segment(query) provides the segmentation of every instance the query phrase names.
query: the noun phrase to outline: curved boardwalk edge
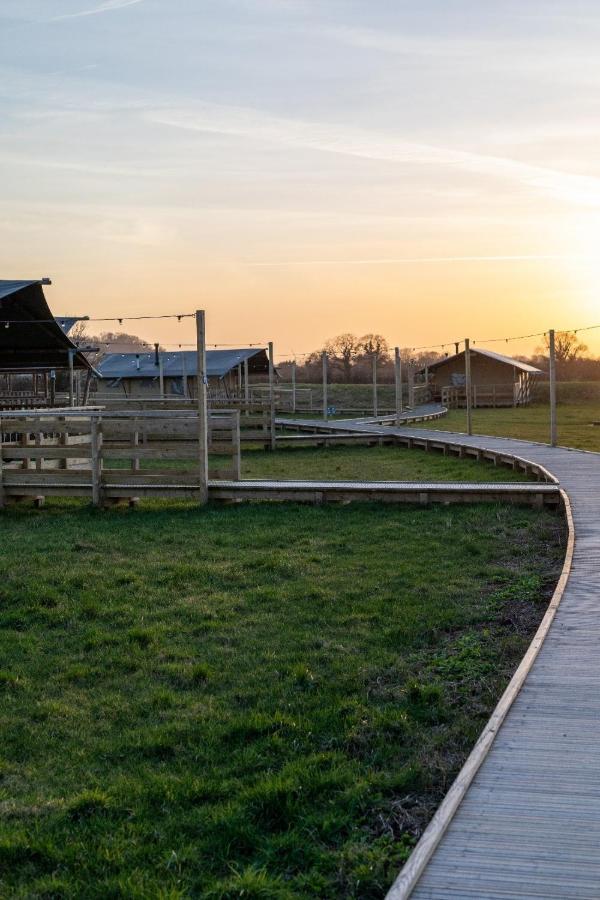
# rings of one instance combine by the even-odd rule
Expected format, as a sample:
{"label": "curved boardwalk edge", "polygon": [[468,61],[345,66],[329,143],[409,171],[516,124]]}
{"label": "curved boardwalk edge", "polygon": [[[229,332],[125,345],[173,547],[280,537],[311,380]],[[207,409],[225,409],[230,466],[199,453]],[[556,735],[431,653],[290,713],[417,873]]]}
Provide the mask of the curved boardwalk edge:
{"label": "curved boardwalk edge", "polygon": [[565,491],[561,490],[568,528],[568,538],[564,564],[549,606],[526,653],[494,710],[474,747],[442,802],[387,895],[387,900],[406,900],[411,894],[433,853],[440,842],[470,785],[490,750],[494,740],[513,703],[518,695],[549,631],[564,593],[571,569],[575,542],[575,529],[570,501]]}

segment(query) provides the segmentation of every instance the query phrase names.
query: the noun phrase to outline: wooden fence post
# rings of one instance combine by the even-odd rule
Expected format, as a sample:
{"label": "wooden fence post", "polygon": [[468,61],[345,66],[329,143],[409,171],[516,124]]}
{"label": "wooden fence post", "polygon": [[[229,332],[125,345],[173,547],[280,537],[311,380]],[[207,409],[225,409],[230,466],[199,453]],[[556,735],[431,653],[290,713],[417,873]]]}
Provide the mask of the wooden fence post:
{"label": "wooden fence post", "polygon": [[84,406],[88,406],[90,389],[91,384],[92,370],[88,369],[84,386],[83,397],[82,402]]}
{"label": "wooden fence post", "polygon": [[472,436],[472,418],[471,369],[470,346],[470,341],[467,337],[465,340],[465,381],[466,403],[467,429],[467,434]]}
{"label": "wooden fence post", "polygon": [[244,362],[244,399],[246,404],[248,404],[250,400],[249,370],[249,362],[247,357]]}
{"label": "wooden fence post", "polygon": [[198,419],[198,451],[199,473],[199,485],[200,503],[205,504],[208,499],[208,436],[207,403],[206,349],[205,334],[205,314],[204,310],[197,310],[196,315],[197,359],[197,397]]}
{"label": "wooden fence post", "polygon": [[99,507],[101,500],[102,455],[102,437],[100,421],[100,416],[92,414],[90,417],[90,434],[91,456],[92,496],[92,504]]}
{"label": "wooden fence post", "polygon": [[292,412],[295,413],[296,411],[296,361],[293,359],[291,367],[291,378],[292,396],[291,400]]}
{"label": "wooden fence post", "polygon": [[372,355],[372,369],[373,391],[373,416],[377,418],[378,412],[378,403],[377,380],[377,367],[378,355],[376,351]]}
{"label": "wooden fence post", "polygon": [[396,418],[396,425],[399,425],[402,412],[402,383],[401,360],[399,347],[395,347],[395,360],[394,364],[395,380],[395,396]]}
{"label": "wooden fence post", "polygon": [[73,357],[74,351],[70,349],[68,351],[69,379],[69,406],[74,407],[74,359]]}
{"label": "wooden fence post", "polygon": [[270,448],[273,452],[276,447],[275,414],[274,375],[275,377],[274,354],[274,347],[271,340],[268,345],[269,357],[269,403],[270,425]]}
{"label": "wooden fence post", "polygon": [[165,394],[164,393],[164,366],[162,353],[159,353],[159,384],[160,396],[161,400],[164,399]]}
{"label": "wooden fence post", "polygon": [[408,404],[410,409],[413,409],[415,405],[415,399],[414,376],[413,364],[412,359],[409,364],[408,381]]}
{"label": "wooden fence post", "polygon": [[556,378],[556,359],[555,336],[555,329],[550,329],[548,333],[549,343],[549,390],[550,394],[549,398],[550,402],[550,443],[553,447],[557,445],[557,410],[556,405],[557,401]]}
{"label": "wooden fence post", "polygon": [[234,452],[233,458],[234,480],[241,480],[241,446],[240,423],[240,411],[238,409],[232,413],[233,418],[232,429],[232,440]]}
{"label": "wooden fence post", "polygon": [[326,422],[328,418],[328,400],[327,393],[328,385],[327,381],[328,377],[328,360],[326,351],[322,351],[322,404],[323,418]]}
{"label": "wooden fence post", "polygon": [[183,398],[187,400],[189,396],[187,376],[186,351],[184,350],[181,355],[182,365],[182,382]]}

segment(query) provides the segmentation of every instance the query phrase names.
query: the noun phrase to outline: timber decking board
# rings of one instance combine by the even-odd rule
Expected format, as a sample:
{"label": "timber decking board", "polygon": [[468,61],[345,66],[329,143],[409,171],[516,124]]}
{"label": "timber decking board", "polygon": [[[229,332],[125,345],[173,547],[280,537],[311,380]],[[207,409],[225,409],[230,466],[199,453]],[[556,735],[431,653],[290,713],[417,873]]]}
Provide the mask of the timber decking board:
{"label": "timber decking board", "polygon": [[354,429],[363,433],[391,433],[407,438],[461,444],[523,457],[547,469],[558,478],[570,501],[576,537],[570,574],[552,624],[518,694],[457,809],[412,890],[398,883],[390,889],[389,900],[411,897],[417,900],[510,900],[599,900],[600,888],[600,454],[548,446],[527,441],[416,428],[393,428],[356,423]]}

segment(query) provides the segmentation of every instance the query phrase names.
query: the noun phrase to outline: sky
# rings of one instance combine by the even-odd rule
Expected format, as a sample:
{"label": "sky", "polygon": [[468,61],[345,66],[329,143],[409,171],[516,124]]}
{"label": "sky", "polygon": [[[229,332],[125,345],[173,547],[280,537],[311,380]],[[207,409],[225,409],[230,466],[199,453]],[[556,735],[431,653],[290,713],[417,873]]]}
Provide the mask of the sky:
{"label": "sky", "polygon": [[[469,337],[483,345],[490,339],[600,323],[600,8],[595,0],[238,0],[0,0],[0,273],[2,278],[53,278],[46,295],[56,315],[123,316],[206,310],[209,343],[248,344],[274,340],[277,358],[310,351],[340,332],[382,332],[393,346],[430,346]],[[195,340],[192,320],[163,320],[122,327],[170,347]],[[539,337],[506,344],[487,344],[500,352],[523,353],[542,343]],[[600,355],[600,329],[580,336]]]}

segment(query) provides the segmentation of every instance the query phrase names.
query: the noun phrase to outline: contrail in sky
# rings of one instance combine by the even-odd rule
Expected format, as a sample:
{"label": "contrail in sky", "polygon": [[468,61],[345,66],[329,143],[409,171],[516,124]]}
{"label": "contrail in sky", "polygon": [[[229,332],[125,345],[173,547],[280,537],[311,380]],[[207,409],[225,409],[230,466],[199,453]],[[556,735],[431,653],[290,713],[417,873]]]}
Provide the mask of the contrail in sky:
{"label": "contrail in sky", "polygon": [[261,261],[249,262],[248,265],[256,267],[314,266],[323,265],[375,265],[398,264],[441,263],[472,262],[500,262],[523,261],[548,261],[592,259],[592,256],[572,254],[532,254],[528,255],[503,255],[459,256],[402,257],[394,258],[346,259],[287,260],[283,261]]}
{"label": "contrail in sky", "polygon": [[93,15],[114,11],[122,8],[144,2],[144,0],[107,0],[98,6],[85,10],[79,12],[66,14],[57,16],[47,21],[53,22],[70,19]]}

